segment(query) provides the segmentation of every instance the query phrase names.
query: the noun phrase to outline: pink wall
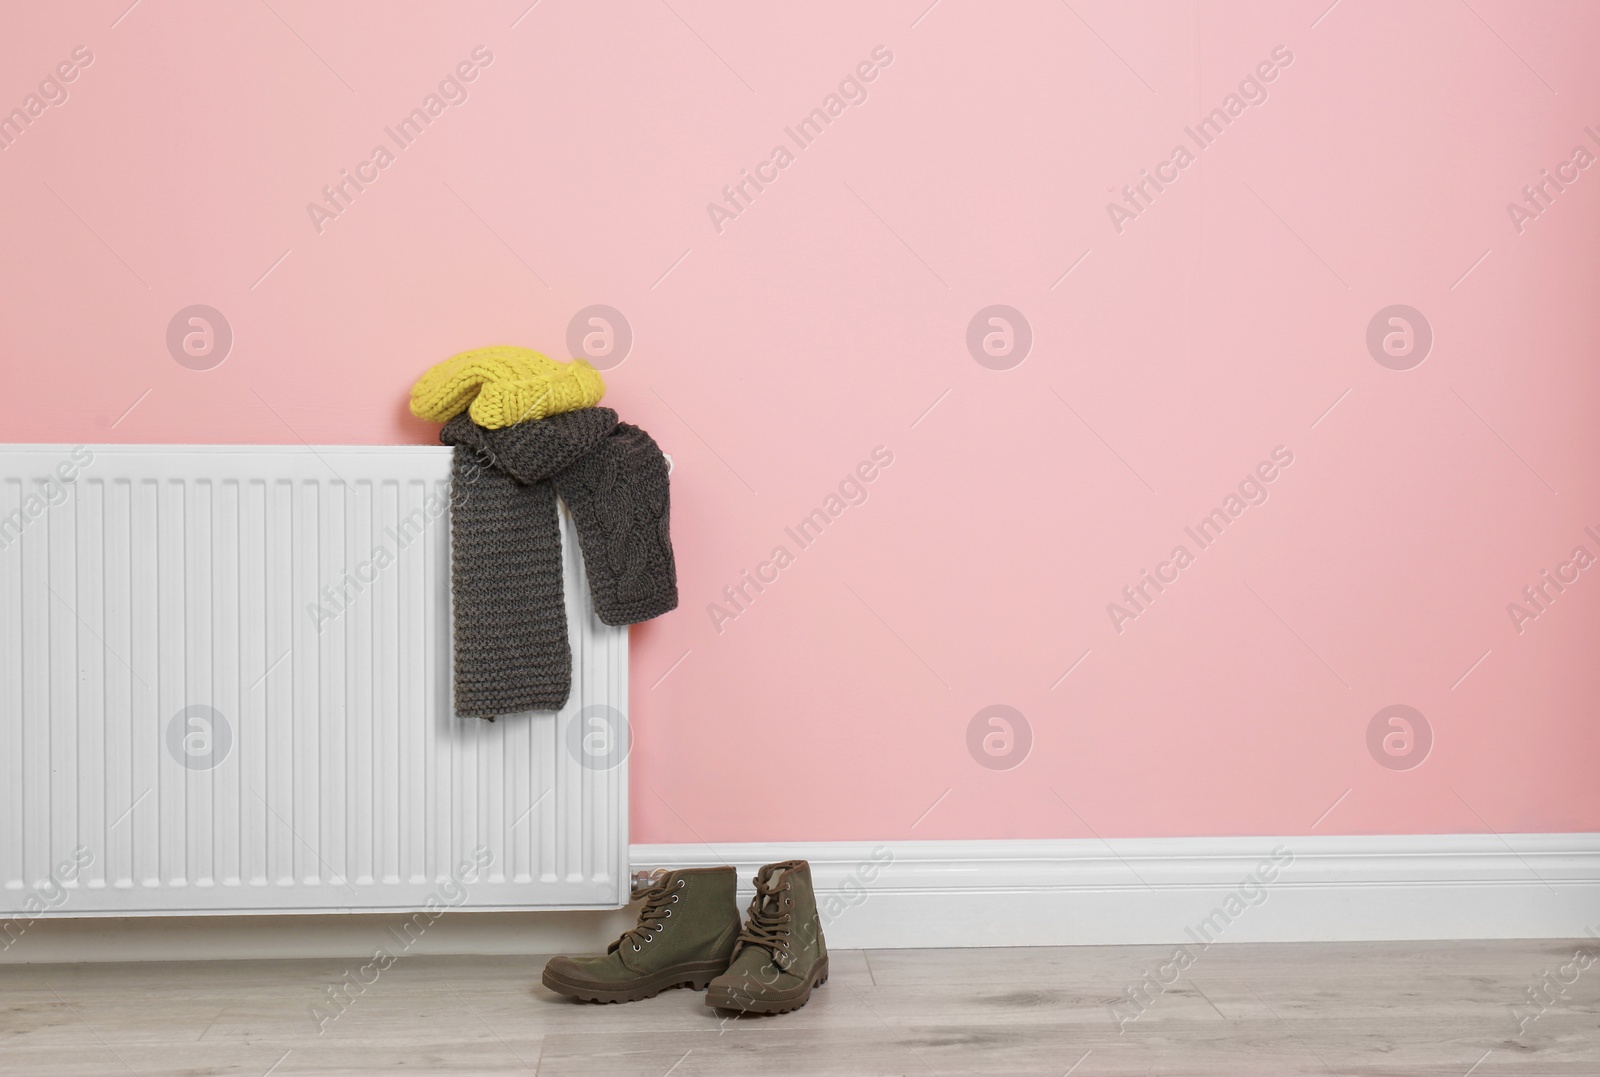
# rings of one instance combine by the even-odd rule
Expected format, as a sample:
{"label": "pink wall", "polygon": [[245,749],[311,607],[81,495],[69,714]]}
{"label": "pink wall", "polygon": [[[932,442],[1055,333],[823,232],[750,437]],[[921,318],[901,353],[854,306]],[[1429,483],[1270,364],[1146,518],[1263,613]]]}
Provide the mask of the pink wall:
{"label": "pink wall", "polygon": [[[768,15],[731,2],[351,3],[97,2],[29,5],[0,39],[0,110],[18,107],[80,45],[94,58],[0,155],[7,255],[0,263],[4,441],[422,443],[435,431],[405,414],[408,384],[428,365],[470,345],[514,341],[565,356],[568,320],[594,302],[623,311],[635,338],[607,399],[672,452],[683,608],[635,632],[636,841],[1599,830],[1600,571],[1584,571],[1539,615],[1516,625],[1506,607],[1580,546],[1600,557],[1600,387],[1594,293],[1600,281],[1600,169],[1567,166],[1578,146],[1600,154],[1600,6],[1573,0],[1136,3],[1089,0],[826,2]],[[319,232],[306,208],[465,60],[468,90]],[[226,362],[206,371],[179,365],[164,340],[173,314],[194,303],[222,311],[236,336]],[[1020,366],[990,370],[968,352],[968,323],[992,303],[1022,311],[1034,340]],[[1435,339],[1420,366],[1390,370],[1368,350],[1368,323],[1394,303],[1422,312]],[[1031,754],[1011,770],[987,768],[969,750],[969,722],[991,703],[1016,708],[1031,729]],[[785,534],[881,445],[894,458],[808,549]],[[1281,445],[1293,458],[1207,549],[1184,534]],[[1367,745],[1373,716],[1392,703],[1417,708],[1432,746],[1397,759]],[[1138,616],[1115,627],[1106,607],[1182,543],[1194,557]],[[803,149],[784,134],[864,62],[873,80]],[[732,620],[707,610],[782,543],[794,559]],[[718,231],[706,204],[759,164],[773,180]],[[1106,204],[1159,165],[1170,179],[1117,227]],[[1536,219],[1506,208],[1560,164],[1571,179]],[[1243,111],[1202,151],[1184,131],[1233,93]]]}

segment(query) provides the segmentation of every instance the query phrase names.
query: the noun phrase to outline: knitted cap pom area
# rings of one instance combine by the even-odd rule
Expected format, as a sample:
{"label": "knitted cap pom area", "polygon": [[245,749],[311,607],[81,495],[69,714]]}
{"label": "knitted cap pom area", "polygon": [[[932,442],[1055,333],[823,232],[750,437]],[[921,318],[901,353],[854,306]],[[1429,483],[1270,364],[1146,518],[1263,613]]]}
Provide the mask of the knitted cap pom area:
{"label": "knitted cap pom area", "polygon": [[582,358],[564,364],[533,350],[516,346],[498,345],[463,352],[430,368],[411,388],[411,414],[427,421],[446,422],[466,410],[479,426],[492,430],[593,406],[604,396],[605,386],[601,374]]}

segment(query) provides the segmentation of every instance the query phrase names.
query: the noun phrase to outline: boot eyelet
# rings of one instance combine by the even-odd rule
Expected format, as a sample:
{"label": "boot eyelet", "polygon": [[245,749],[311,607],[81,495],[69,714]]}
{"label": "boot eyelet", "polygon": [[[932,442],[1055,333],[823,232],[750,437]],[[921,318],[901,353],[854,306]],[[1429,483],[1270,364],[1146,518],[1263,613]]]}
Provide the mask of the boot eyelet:
{"label": "boot eyelet", "polygon": [[663,913],[664,918],[669,918],[672,914],[671,910],[667,908]]}
{"label": "boot eyelet", "polygon": [[679,899],[680,895],[674,894],[671,903],[677,903]]}
{"label": "boot eyelet", "polygon": [[636,944],[635,943],[632,947],[633,952],[641,952],[641,947]]}

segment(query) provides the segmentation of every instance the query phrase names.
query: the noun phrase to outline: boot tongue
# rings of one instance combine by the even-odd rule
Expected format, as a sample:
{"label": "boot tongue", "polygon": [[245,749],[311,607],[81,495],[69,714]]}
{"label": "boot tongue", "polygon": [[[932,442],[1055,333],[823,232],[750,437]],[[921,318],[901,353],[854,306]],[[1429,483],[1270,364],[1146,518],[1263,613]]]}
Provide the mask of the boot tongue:
{"label": "boot tongue", "polygon": [[783,907],[779,894],[783,888],[782,884],[790,869],[789,865],[770,865],[764,868],[756,880],[757,897],[761,913],[777,917]]}

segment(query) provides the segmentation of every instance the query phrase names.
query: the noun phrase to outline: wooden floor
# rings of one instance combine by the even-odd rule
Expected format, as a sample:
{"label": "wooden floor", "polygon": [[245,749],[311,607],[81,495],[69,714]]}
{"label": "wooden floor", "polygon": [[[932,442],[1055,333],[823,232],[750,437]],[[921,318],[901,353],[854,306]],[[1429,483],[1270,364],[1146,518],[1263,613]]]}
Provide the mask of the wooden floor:
{"label": "wooden floor", "polygon": [[[373,981],[338,1013],[325,988],[360,972],[360,963],[330,960],[0,967],[0,1075],[65,1075],[517,1074],[658,1077],[947,1074],[1072,1075],[1449,1075],[1600,1075],[1600,961],[1584,971],[1567,963],[1590,942],[1216,945],[1179,973],[1170,947],[840,951],[833,954],[831,979],[804,1009],[779,1017],[720,1020],[697,993],[679,989],[640,1003],[608,1006],[568,1003],[538,985],[542,961],[527,958],[409,957],[363,975]],[[1566,998],[1544,1009],[1527,1002],[1529,988],[1567,965]],[[1143,1012],[1124,1000],[1120,1028],[1111,1008],[1149,970],[1175,982],[1147,990]]]}

